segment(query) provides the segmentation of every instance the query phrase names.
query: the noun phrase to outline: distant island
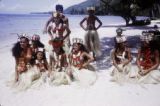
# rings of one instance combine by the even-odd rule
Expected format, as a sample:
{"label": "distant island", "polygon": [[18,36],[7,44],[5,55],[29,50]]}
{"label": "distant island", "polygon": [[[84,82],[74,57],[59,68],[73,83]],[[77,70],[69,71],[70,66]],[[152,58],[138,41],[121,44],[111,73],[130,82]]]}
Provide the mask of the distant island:
{"label": "distant island", "polygon": [[29,14],[52,14],[52,12],[50,11],[48,12],[32,12]]}

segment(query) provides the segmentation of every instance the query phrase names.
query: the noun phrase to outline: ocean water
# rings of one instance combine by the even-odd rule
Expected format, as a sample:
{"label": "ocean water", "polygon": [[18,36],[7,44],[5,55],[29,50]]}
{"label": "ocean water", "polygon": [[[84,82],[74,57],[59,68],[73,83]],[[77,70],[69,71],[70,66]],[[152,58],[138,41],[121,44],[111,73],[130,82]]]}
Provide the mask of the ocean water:
{"label": "ocean water", "polygon": [[[31,36],[32,35],[35,33],[41,35],[41,38],[48,36],[47,35],[43,35],[43,33],[42,33],[47,20],[49,19],[50,15],[46,14],[13,14],[0,14],[0,48],[11,45],[17,41],[17,33],[26,33]],[[98,16],[103,23],[103,26],[105,26],[113,24],[124,24],[124,20],[120,17],[112,16]],[[79,24],[81,20],[86,16],[82,15],[67,15],[67,16],[69,19],[69,24],[71,31],[71,32],[75,30],[73,29],[80,28]]]}
{"label": "ocean water", "polygon": [[[50,17],[46,15],[0,15],[0,36],[1,46],[3,46],[7,45],[12,44],[17,41],[17,34],[15,33],[26,33],[30,35],[34,33],[40,33],[43,28],[45,24],[45,20],[47,20],[47,17]],[[6,42],[8,43],[9,41],[9,44],[5,44]]]}

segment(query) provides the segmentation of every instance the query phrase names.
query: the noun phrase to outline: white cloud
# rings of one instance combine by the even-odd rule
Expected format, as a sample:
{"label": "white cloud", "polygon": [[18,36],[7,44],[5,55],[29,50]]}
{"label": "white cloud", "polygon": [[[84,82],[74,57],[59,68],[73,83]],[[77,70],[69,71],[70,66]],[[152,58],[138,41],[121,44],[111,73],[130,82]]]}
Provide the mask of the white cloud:
{"label": "white cloud", "polygon": [[16,4],[7,8],[9,9],[7,10],[12,11],[19,10],[23,9],[23,6],[20,4]]}
{"label": "white cloud", "polygon": [[0,11],[9,12],[15,11],[19,11],[23,9],[23,6],[21,4],[7,5],[6,4],[1,2],[0,5]]}
{"label": "white cloud", "polygon": [[1,9],[5,8],[5,4],[4,3],[0,3],[0,9]]}

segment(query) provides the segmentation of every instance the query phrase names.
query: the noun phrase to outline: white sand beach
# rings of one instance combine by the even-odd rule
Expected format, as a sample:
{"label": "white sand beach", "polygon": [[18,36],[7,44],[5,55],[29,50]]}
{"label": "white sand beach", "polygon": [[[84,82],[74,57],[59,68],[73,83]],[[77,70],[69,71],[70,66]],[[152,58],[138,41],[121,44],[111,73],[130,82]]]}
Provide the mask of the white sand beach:
{"label": "white sand beach", "polygon": [[[14,72],[15,62],[12,56],[11,51],[14,42],[17,42],[17,38],[16,34],[11,37],[7,37],[1,42],[0,51],[0,61],[1,59],[0,66],[0,106],[160,106],[160,84],[128,84],[130,83],[119,84],[110,81],[111,77],[110,74],[111,70],[110,63],[106,62],[110,62],[109,53],[109,49],[113,48],[114,45],[111,46],[107,44],[103,43],[103,41],[111,40],[111,38],[115,36],[116,32],[115,33],[116,28],[120,25],[124,25],[123,20],[119,17],[106,17],[104,16],[99,18],[103,23],[103,27],[98,30],[101,41],[101,45],[104,50],[103,51],[104,57],[97,64],[93,63],[97,70],[98,79],[95,84],[89,87],[85,87],[77,86],[74,82],[70,85],[53,86],[49,86],[47,83],[37,89],[31,88],[25,91],[18,92],[11,88],[6,86],[6,83]],[[25,32],[29,31],[29,34],[37,33],[41,35],[41,39],[44,44],[47,44],[49,37],[46,35],[42,35],[43,26],[46,21],[47,17],[46,16],[40,23],[35,25],[35,30],[30,30],[26,28],[27,22],[25,23],[25,27],[19,28],[24,30],[18,31],[18,27],[16,30],[12,30],[12,32],[7,33],[16,33]],[[75,20],[72,20],[73,16],[69,16],[70,25],[71,33],[71,38],[76,37],[84,38],[85,32],[80,27],[74,27],[74,25],[79,26],[79,23],[83,16],[74,16]],[[146,29],[141,27],[140,28],[136,27],[121,27],[126,30],[123,34],[127,36],[131,36],[134,38],[135,35],[140,35],[142,30]],[[153,23],[147,27],[152,27],[156,22],[151,22]],[[120,21],[115,22],[114,19]],[[27,25],[30,26],[32,25]]]}

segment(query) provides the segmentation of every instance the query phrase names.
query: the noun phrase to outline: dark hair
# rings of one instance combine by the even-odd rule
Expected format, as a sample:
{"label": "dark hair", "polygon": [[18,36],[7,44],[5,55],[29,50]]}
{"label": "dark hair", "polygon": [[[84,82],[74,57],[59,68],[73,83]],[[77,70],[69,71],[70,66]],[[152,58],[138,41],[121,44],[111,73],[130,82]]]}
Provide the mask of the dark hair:
{"label": "dark hair", "polygon": [[[80,46],[79,50],[83,52],[89,53],[89,52],[83,44],[79,43],[76,43]],[[84,60],[85,61],[89,60],[88,59],[85,55]],[[73,43],[73,45],[74,45],[74,44]],[[73,49],[72,50],[73,52]]]}
{"label": "dark hair", "polygon": [[59,46],[60,50],[58,54],[60,55],[65,53],[64,49],[62,48],[64,47],[60,47]]}
{"label": "dark hair", "polygon": [[37,47],[41,47],[44,48],[44,44],[40,41],[39,40],[33,41],[32,39],[32,42],[33,46]]}
{"label": "dark hair", "polygon": [[80,49],[78,50],[85,52],[89,53],[89,52],[83,44],[79,43],[77,43],[80,47]]}
{"label": "dark hair", "polygon": [[64,12],[63,11],[63,5],[57,4],[56,7],[56,11]]}
{"label": "dark hair", "polygon": [[[21,48],[19,40],[17,43],[15,43],[12,49],[12,56],[16,57],[14,58],[19,58],[21,54],[21,53],[23,50],[23,48]],[[29,43],[29,39],[25,37],[21,37],[20,40],[24,38],[25,38],[28,43],[28,48],[30,46]]]}
{"label": "dark hair", "polygon": [[34,59],[35,60],[32,60],[31,64],[32,66],[36,64],[37,54],[40,52],[44,55],[43,56],[42,60],[43,60],[45,64],[45,67],[48,71],[48,68],[46,64],[47,62],[45,51],[42,52],[42,51],[37,51],[35,55],[36,55]]}
{"label": "dark hair", "polygon": [[[116,54],[118,50],[121,46],[121,43],[117,43],[117,41],[115,41],[115,50]],[[124,47],[124,49],[125,49],[125,48]]]}
{"label": "dark hair", "polygon": [[[89,53],[89,51],[87,49],[83,44],[79,43],[75,43],[72,45],[77,44],[78,44],[79,47],[80,45],[79,50],[81,51]],[[73,52],[73,47],[72,50]]]}
{"label": "dark hair", "polygon": [[44,53],[43,54],[43,58],[42,59],[46,61],[47,61],[45,51],[44,52],[40,51],[37,51],[34,55],[34,57],[33,55],[31,61],[30,59],[30,64],[33,66],[34,65],[37,58],[37,54],[40,52]]}
{"label": "dark hair", "polygon": [[16,57],[14,58],[19,58],[21,53],[22,49],[20,46],[20,42],[16,42],[18,43],[15,43],[12,49],[12,56]]}
{"label": "dark hair", "polygon": [[46,60],[46,56],[45,51],[41,52],[43,51],[38,51],[36,53],[35,59],[37,59],[37,54],[40,52],[43,54],[43,59]]}
{"label": "dark hair", "polygon": [[[150,48],[152,53],[156,50],[158,50],[157,42],[155,40],[151,40],[153,41],[150,41],[148,45],[149,45],[149,49]],[[141,46],[141,50],[142,52],[146,49],[142,43]]]}

